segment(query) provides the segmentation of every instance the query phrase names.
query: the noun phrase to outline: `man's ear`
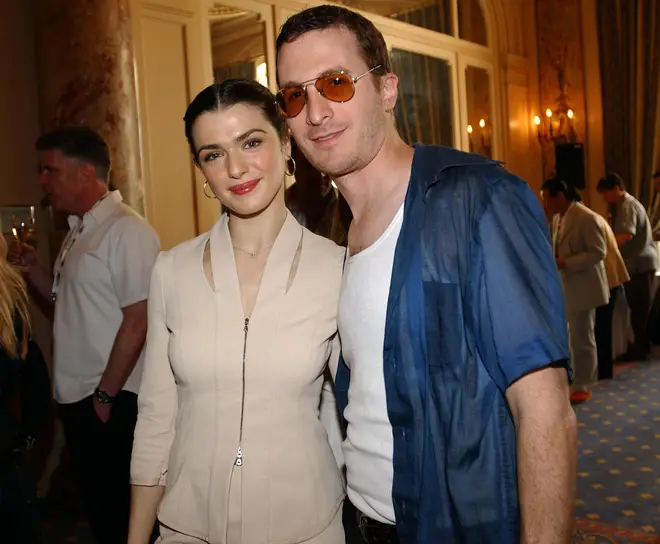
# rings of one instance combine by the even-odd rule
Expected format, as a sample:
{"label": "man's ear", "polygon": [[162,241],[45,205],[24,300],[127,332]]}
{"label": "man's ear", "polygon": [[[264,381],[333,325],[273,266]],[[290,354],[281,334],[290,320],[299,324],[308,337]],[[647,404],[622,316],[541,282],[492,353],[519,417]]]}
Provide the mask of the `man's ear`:
{"label": "man's ear", "polygon": [[393,111],[396,105],[398,94],[398,85],[399,81],[397,76],[392,73],[388,73],[381,77],[381,96],[384,106],[387,111]]}
{"label": "man's ear", "polygon": [[80,180],[86,183],[96,180],[96,169],[93,164],[84,162],[77,165],[77,170],[78,176]]}

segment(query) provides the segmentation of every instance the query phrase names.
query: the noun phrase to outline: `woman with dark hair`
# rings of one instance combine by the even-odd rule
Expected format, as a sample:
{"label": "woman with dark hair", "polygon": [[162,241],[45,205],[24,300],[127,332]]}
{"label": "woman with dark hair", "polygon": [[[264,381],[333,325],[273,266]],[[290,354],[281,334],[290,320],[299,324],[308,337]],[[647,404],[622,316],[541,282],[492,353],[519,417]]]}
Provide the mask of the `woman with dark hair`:
{"label": "woman with dark hair", "polygon": [[[184,117],[186,134],[194,160],[205,178],[204,195],[219,200],[225,211],[211,231],[161,254],[153,271],[149,304],[149,328],[131,470],[133,497],[129,544],[146,544],[158,511],[161,543],[290,543],[339,544],[344,542],[341,513],[344,490],[341,474],[319,414],[322,386],[337,330],[336,317],[344,250],[302,227],[285,207],[285,176],[295,174],[288,134],[271,92],[254,81],[230,80],[206,88],[192,101]],[[326,401],[328,417],[338,428],[336,405]]]}

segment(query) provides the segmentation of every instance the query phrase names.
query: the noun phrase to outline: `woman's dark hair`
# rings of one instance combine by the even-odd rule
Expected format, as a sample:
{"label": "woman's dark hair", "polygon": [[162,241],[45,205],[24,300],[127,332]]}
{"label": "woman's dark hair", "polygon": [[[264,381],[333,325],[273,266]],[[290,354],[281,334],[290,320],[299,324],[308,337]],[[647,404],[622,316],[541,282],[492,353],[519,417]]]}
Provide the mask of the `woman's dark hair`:
{"label": "woman's dark hair", "polygon": [[551,178],[544,182],[541,189],[549,194],[553,198],[562,193],[569,202],[580,202],[582,198],[578,191],[571,185],[570,185],[563,180],[556,178]]}
{"label": "woman's dark hair", "polygon": [[264,86],[253,80],[229,79],[219,83],[215,83],[202,90],[194,99],[188,107],[184,116],[185,134],[189,144],[191,152],[196,163],[199,161],[192,135],[192,130],[194,123],[200,115],[239,104],[244,104],[260,108],[262,112],[278,134],[282,141],[286,140],[287,136],[285,120],[277,107],[274,95]]}
{"label": "woman's dark hair", "polygon": [[625,190],[625,185],[621,177],[616,173],[608,173],[605,177],[599,180],[597,187],[597,191],[601,192],[608,190],[613,190],[615,187],[619,187],[621,190]]}

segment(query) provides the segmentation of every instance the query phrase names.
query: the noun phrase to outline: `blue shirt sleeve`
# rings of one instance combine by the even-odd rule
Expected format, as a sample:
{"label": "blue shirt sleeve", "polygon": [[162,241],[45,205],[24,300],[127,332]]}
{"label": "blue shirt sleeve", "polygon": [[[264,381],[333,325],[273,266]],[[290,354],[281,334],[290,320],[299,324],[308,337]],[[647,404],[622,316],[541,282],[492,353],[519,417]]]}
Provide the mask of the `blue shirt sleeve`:
{"label": "blue shirt sleeve", "polygon": [[553,363],[562,363],[566,368],[571,379],[564,297],[552,252],[548,227],[539,202],[524,181],[502,170],[502,176],[490,182],[489,201],[479,223],[478,232],[482,255],[482,266],[480,272],[480,338],[482,348],[489,352],[484,360],[488,370],[503,390],[525,374]]}

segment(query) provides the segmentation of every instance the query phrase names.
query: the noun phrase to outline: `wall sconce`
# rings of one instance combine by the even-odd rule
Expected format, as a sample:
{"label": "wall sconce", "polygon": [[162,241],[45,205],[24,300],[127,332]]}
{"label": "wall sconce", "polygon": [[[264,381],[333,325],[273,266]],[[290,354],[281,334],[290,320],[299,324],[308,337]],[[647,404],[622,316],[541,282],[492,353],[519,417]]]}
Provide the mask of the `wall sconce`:
{"label": "wall sconce", "polygon": [[479,120],[480,132],[481,151],[484,155],[490,158],[492,157],[491,150],[491,133],[490,126],[487,127],[487,122],[483,118]]}
{"label": "wall sconce", "polygon": [[478,149],[475,149],[475,145],[472,137],[474,130],[473,126],[471,124],[467,125],[466,130],[468,134],[469,146],[469,151],[479,153],[487,157],[492,158],[491,139],[492,134],[489,123],[483,118],[481,118],[478,123],[479,129]]}
{"label": "wall sconce", "polygon": [[536,128],[537,134],[537,138],[540,144],[547,142],[557,144],[574,143],[578,140],[574,127],[574,113],[572,109],[568,108],[559,108],[553,112],[551,108],[546,108],[543,121],[538,115],[533,117],[533,123]]}

